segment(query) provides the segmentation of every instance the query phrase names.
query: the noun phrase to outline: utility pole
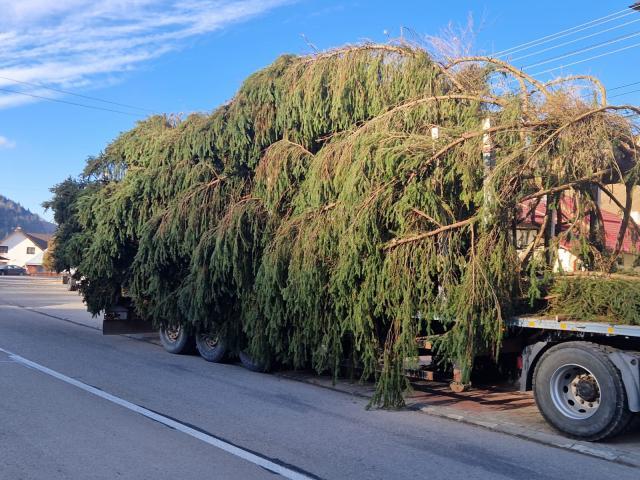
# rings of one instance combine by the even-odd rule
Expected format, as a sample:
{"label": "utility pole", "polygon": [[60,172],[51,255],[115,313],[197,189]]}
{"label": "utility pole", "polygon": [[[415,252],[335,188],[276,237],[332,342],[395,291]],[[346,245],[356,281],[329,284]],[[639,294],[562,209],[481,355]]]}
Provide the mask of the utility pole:
{"label": "utility pole", "polygon": [[[495,167],[495,163],[494,147],[490,130],[491,128],[491,118],[487,117],[483,120],[482,127],[483,131],[482,144],[483,172],[483,222],[486,227],[491,223],[493,215],[493,204],[495,200],[495,196],[490,183],[489,178]],[[466,359],[460,359],[453,364],[453,380],[450,384],[450,389],[455,392],[458,393],[468,390],[471,384],[469,379],[470,373],[468,368],[463,369]],[[435,134],[432,128],[432,137]]]}
{"label": "utility pole", "polygon": [[490,222],[493,211],[492,205],[495,200],[495,196],[489,181],[489,178],[495,166],[495,160],[494,147],[491,132],[490,134],[491,124],[491,117],[486,117],[483,121],[482,127],[484,132],[483,137],[482,151],[483,163],[483,195],[485,214],[483,219],[486,226]]}

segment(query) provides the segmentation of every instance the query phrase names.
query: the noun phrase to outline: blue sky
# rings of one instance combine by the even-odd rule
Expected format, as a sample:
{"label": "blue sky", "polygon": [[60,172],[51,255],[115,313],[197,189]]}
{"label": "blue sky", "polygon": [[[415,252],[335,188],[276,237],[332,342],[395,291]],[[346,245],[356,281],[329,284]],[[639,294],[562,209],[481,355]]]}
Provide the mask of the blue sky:
{"label": "blue sky", "polygon": [[[97,3],[92,0],[0,0],[0,125],[0,193],[47,217],[39,205],[49,197],[48,187],[81,170],[87,156],[98,153],[110,140],[145,116],[147,112],[76,97],[11,80],[18,80],[162,112],[209,111],[233,96],[245,76],[266,65],[282,53],[309,54],[312,44],[320,50],[365,40],[384,42],[400,36],[402,26],[405,35],[436,34],[450,22],[464,24],[472,12],[476,31],[474,53],[497,52],[625,9],[633,1],[490,1],[372,0],[368,1],[300,0],[105,0]],[[519,66],[542,63],[527,70],[533,74],[602,54],[607,55],[540,75],[543,80],[567,73],[587,73],[599,76],[609,88],[640,81],[640,12],[608,19],[612,20],[513,54],[512,59],[532,54],[515,62]],[[640,88],[639,84],[611,91],[611,103],[640,103],[640,92],[626,93]],[[130,112],[126,114],[89,109],[32,98],[14,91]],[[612,42],[577,54],[573,52],[604,42]]]}

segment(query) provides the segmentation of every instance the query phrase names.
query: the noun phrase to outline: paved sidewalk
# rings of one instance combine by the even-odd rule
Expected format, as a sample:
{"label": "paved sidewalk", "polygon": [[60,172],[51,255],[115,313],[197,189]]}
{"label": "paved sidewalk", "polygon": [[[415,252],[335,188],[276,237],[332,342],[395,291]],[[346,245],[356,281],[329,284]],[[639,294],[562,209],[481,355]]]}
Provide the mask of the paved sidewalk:
{"label": "paved sidewalk", "polygon": [[[407,407],[428,414],[471,424],[564,449],[572,450],[596,457],[633,466],[640,467],[640,426],[630,432],[607,442],[593,443],[573,440],[559,434],[549,427],[540,415],[530,392],[525,393],[503,389],[498,386],[476,387],[465,393],[452,393],[447,384],[435,382],[415,382],[413,392],[407,397]],[[76,292],[68,292],[60,280],[48,279],[33,279],[37,282],[31,288],[45,287],[47,293],[43,298],[43,304],[28,309],[38,313],[92,328],[101,330],[102,320],[100,316],[92,317]],[[279,376],[336,390],[352,395],[370,398],[375,390],[372,384],[354,383],[344,380],[334,383],[329,376],[318,376],[309,372],[286,372],[276,372]],[[126,335],[134,339],[160,344],[157,334]]]}

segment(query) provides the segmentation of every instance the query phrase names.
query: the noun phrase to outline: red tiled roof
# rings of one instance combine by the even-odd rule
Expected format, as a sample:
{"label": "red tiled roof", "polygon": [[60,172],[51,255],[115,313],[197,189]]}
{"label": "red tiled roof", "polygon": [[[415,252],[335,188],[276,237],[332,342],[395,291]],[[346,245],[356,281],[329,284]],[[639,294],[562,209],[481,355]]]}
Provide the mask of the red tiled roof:
{"label": "red tiled roof", "polygon": [[[618,215],[601,208],[605,238],[605,247],[609,250],[614,250],[616,246],[618,236],[622,223],[622,218]],[[560,203],[560,210],[559,221],[561,230],[566,230],[571,219],[572,213],[575,209],[573,199],[569,197],[564,197]],[[629,225],[623,239],[622,246],[622,251],[626,253],[640,253],[640,238],[633,234],[633,230]],[[533,224],[537,226],[541,225],[546,214],[546,200],[542,199],[536,207],[535,211],[526,219],[522,218],[520,224]],[[526,214],[534,204],[534,200],[521,204],[522,210],[522,215]],[[564,241],[565,247],[569,247],[569,243]]]}

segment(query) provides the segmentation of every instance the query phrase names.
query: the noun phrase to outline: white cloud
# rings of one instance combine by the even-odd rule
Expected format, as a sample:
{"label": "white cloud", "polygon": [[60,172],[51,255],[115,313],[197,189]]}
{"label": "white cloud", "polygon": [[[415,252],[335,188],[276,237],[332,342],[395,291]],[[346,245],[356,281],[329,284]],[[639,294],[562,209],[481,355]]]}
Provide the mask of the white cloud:
{"label": "white cloud", "polygon": [[5,137],[0,135],[0,149],[10,149],[15,147],[16,145],[14,141],[12,141]]}
{"label": "white cloud", "polygon": [[[5,78],[41,84],[56,88],[70,89],[99,84],[109,76],[132,70],[141,64],[182,47],[187,39],[213,32],[233,23],[242,21],[291,1],[283,0],[107,0],[101,1],[89,0],[0,0],[0,78],[0,88],[31,93],[37,92]],[[9,92],[0,92],[0,108],[16,106],[35,99]]]}

